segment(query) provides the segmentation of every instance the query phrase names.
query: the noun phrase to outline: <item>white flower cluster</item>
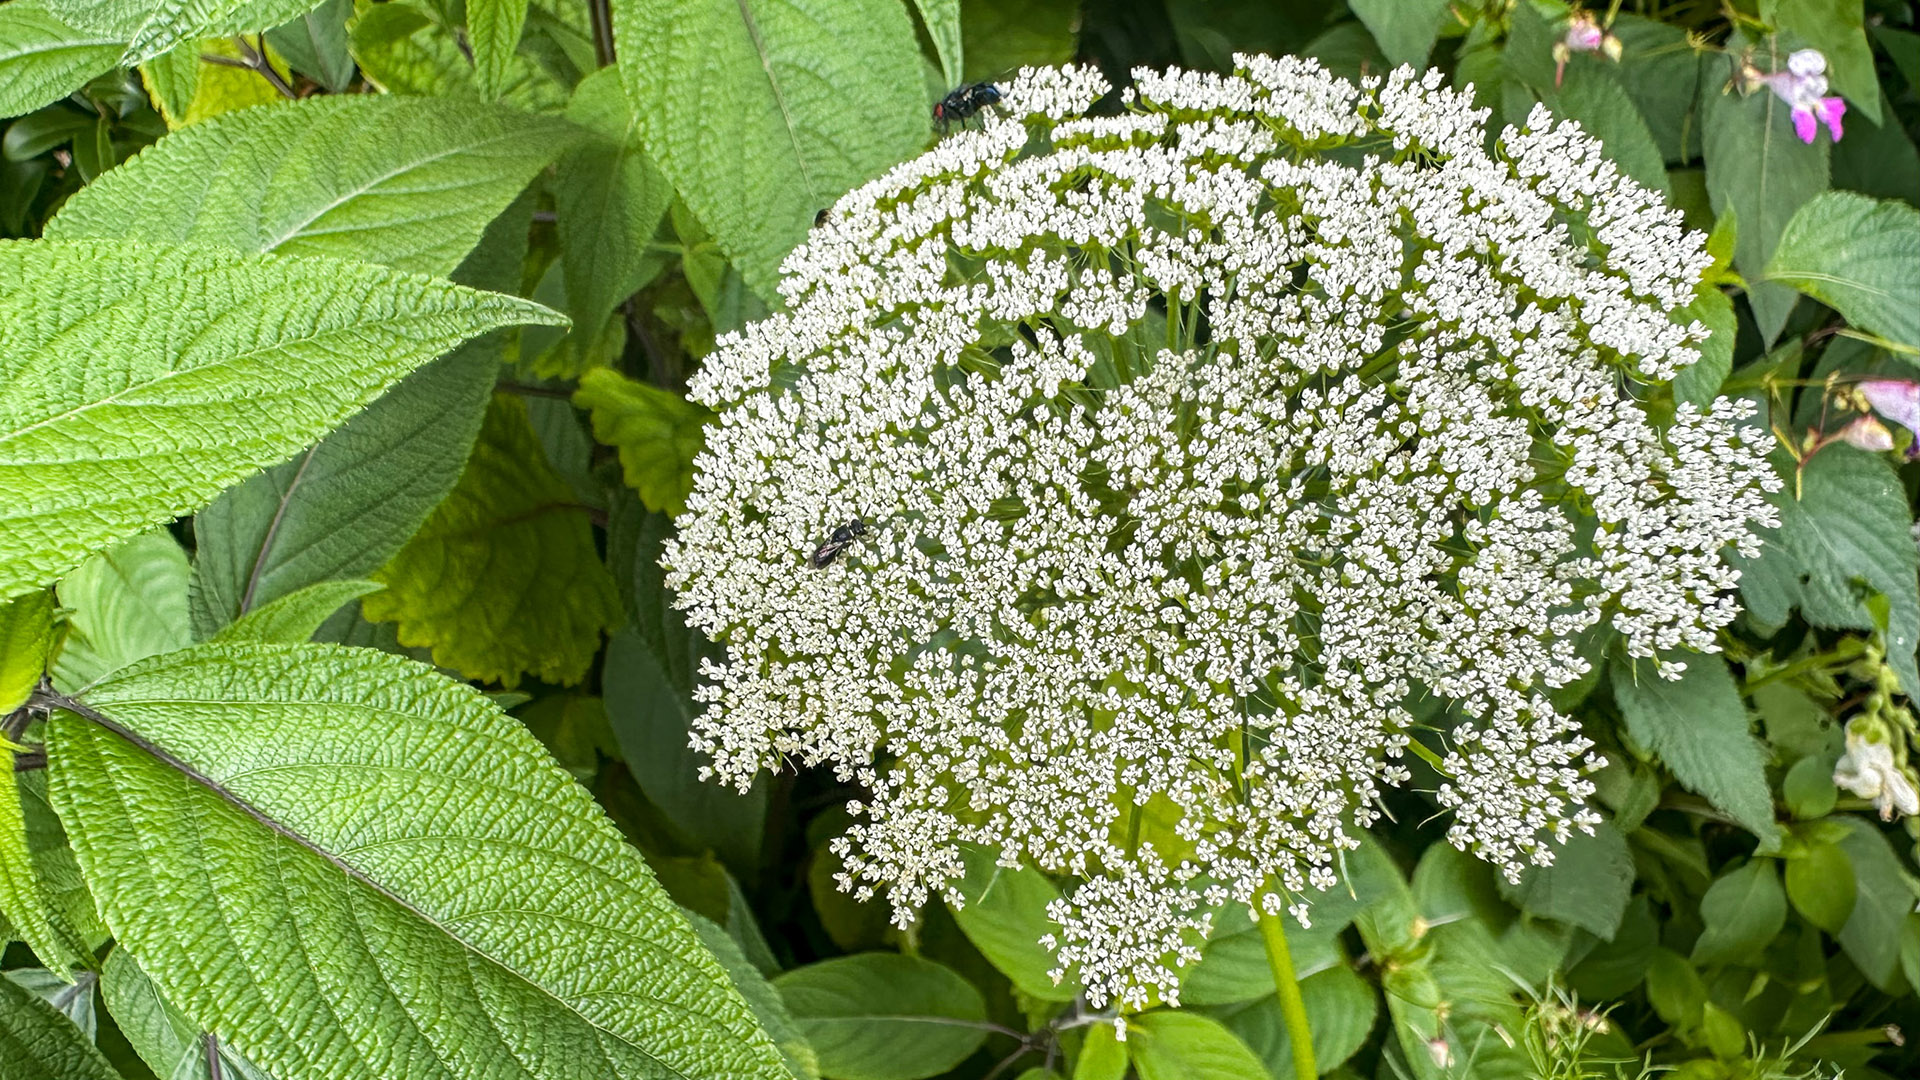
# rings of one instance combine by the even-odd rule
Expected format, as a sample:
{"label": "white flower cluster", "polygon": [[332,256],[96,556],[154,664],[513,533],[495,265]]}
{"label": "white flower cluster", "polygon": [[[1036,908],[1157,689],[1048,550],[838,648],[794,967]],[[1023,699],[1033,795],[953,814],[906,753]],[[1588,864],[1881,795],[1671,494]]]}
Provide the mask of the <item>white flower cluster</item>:
{"label": "white flower cluster", "polygon": [[[963,844],[1081,882],[1056,908],[1058,958],[1097,1003],[1177,1000],[1178,975],[1220,904],[1244,903],[1272,913],[1334,883],[1341,854],[1379,814],[1382,785],[1404,784],[1416,700],[1437,723],[1451,840],[1514,873],[1592,823],[1589,743],[1547,695],[1586,671],[1574,639],[1606,621],[1635,656],[1707,648],[1735,613],[1726,547],[1752,553],[1774,479],[1743,404],[1674,408],[1661,383],[1695,360],[1705,327],[1679,316],[1709,258],[1659,198],[1625,178],[1579,130],[1538,113],[1494,144],[1469,98],[1406,70],[1355,87],[1305,60],[1242,57],[1236,75],[1139,71],[1121,116],[1082,115],[1108,87],[1091,69],[1023,71],[981,123],[847,196],[786,264],[788,309],[722,342],[692,388],[718,414],[666,566],[692,623],[726,646],[725,662],[708,665],[694,741],[721,780],[745,786],[762,766],[827,764],[868,791],[839,850],[844,888],[890,898],[903,925],[931,897],[955,899]],[[869,530],[823,558],[822,543],[857,517]]]}

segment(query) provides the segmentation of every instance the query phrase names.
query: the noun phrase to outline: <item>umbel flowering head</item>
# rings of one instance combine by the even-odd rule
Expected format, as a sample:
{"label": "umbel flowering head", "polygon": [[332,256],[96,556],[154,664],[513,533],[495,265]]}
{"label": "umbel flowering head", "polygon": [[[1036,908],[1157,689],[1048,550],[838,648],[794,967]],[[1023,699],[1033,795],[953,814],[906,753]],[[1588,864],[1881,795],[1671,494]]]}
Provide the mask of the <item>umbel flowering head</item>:
{"label": "umbel flowering head", "polygon": [[[1452,840],[1514,875],[1592,823],[1589,743],[1547,695],[1586,671],[1574,639],[1602,623],[1651,668],[1674,675],[1666,650],[1707,650],[1736,611],[1725,548],[1752,552],[1773,477],[1744,404],[1675,405],[1665,383],[1697,358],[1706,327],[1679,314],[1711,260],[1679,216],[1608,163],[1598,143],[1542,111],[1492,141],[1469,97],[1405,70],[1355,86],[1302,59],[1239,58],[1237,74],[1138,71],[1120,116],[1085,115],[1109,87],[1089,68],[1023,71],[981,123],[844,197],[785,266],[786,309],[723,341],[691,387],[717,413],[667,565],[680,606],[726,653],[707,665],[693,744],[713,757],[709,775],[744,787],[761,767],[823,764],[865,789],[839,851],[844,888],[890,899],[903,926],[932,897],[955,899],[968,845],[1068,879],[1053,945],[1094,1003],[1169,1000],[1219,905],[1308,911],[1417,751],[1436,762]],[[816,567],[819,547],[856,518],[869,530]]]}

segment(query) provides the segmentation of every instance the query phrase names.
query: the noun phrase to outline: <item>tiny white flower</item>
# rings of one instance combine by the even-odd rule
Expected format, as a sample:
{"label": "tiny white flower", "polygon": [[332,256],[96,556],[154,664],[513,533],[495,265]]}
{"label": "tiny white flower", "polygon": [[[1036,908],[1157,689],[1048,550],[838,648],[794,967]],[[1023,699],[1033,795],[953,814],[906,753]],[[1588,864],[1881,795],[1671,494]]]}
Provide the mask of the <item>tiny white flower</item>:
{"label": "tiny white flower", "polygon": [[1889,742],[1866,739],[1849,724],[1846,734],[1846,750],[1836,762],[1833,778],[1834,784],[1875,803],[1883,820],[1891,821],[1896,815],[1920,816],[1920,794],[1906,773],[1897,765]]}
{"label": "tiny white flower", "polygon": [[[724,339],[690,386],[718,414],[664,565],[691,623],[725,646],[704,665],[693,741],[718,779],[744,788],[763,766],[826,766],[858,788],[838,882],[860,899],[884,894],[904,926],[930,900],[953,897],[966,845],[1079,882],[1052,910],[1057,977],[1079,979],[1093,1006],[1171,1001],[1224,904],[1299,917],[1377,817],[1385,787],[1408,784],[1414,696],[1439,701],[1450,840],[1515,876],[1594,824],[1591,744],[1549,696],[1587,671],[1574,641],[1605,621],[1634,657],[1706,649],[1737,612],[1729,549],[1753,554],[1778,480],[1744,401],[1673,407],[1663,384],[1698,358],[1706,327],[1681,315],[1711,257],[1675,210],[1619,172],[1594,140],[1544,111],[1491,139],[1472,97],[1407,69],[1357,87],[1300,58],[1241,57],[1235,74],[1137,71],[1125,117],[1085,117],[1107,86],[1092,68],[1023,71],[981,123],[846,196],[785,264],[785,310]],[[856,518],[868,528],[818,567],[808,556]]]}

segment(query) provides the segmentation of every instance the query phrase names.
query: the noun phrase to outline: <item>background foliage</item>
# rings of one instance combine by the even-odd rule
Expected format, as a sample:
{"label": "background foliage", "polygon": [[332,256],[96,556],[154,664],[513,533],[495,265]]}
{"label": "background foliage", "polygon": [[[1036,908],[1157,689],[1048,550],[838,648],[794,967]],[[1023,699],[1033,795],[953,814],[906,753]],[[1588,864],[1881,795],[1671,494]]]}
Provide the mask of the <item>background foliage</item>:
{"label": "background foliage", "polygon": [[[701,782],[685,739],[703,641],[672,610],[655,559],[685,498],[706,415],[679,394],[717,337],[770,310],[781,258],[840,192],[930,145],[929,106],[953,86],[1041,63],[1230,67],[1233,52],[1304,53],[1352,77],[1404,63],[1436,65],[1510,122],[1540,103],[1587,126],[1628,174],[1667,193],[1722,258],[1694,310],[1718,334],[1675,397],[1755,396],[1782,437],[1782,526],[1744,576],[1742,621],[1677,684],[1655,679],[1593,639],[1594,676],[1561,694],[1611,761],[1599,778],[1605,825],[1515,886],[1445,844],[1426,797],[1406,792],[1294,943],[1322,1071],[1341,1077],[1578,1077],[1636,1075],[1648,1061],[1690,1078],[1920,1075],[1920,919],[1914,817],[1889,824],[1832,780],[1846,722],[1867,715],[1906,739],[1920,630],[1919,466],[1837,442],[1831,376],[1920,379],[1920,41],[1909,6],[1880,0],[1629,0],[1592,12],[1619,47],[1559,54],[1570,10],[1536,0],[793,0],[8,0],[0,20],[0,235],[0,322],[0,900],[0,1078],[653,1076],[1233,1080],[1286,1073],[1290,1052],[1257,931],[1230,909],[1171,1009],[1132,1018],[1126,1040],[1047,975],[1045,907],[1059,884],[973,853],[965,907],[936,907],[904,932],[832,887],[847,790],[827,775],[767,775],[745,796]],[[1798,139],[1784,101],[1741,84],[1811,46],[1848,107],[1844,138]]]}

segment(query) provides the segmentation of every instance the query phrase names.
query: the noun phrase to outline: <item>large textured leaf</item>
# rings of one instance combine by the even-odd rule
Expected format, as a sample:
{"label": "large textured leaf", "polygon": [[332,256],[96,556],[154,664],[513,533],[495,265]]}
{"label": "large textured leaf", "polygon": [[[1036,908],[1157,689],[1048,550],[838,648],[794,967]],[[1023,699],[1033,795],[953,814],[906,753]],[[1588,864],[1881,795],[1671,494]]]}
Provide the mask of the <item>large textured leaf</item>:
{"label": "large textured leaf", "polygon": [[836,1080],[922,1080],[948,1071],[977,1049],[985,1039],[985,1004],[978,990],[953,970],[927,959],[894,953],[872,952],[823,961],[782,974],[772,982],[817,1055],[821,1073]]}
{"label": "large textured leaf", "polygon": [[635,490],[649,509],[675,515],[681,513],[693,483],[692,462],[704,445],[705,426],[712,414],[707,409],[670,391],[629,379],[608,368],[586,372],[574,397],[575,404],[590,411],[595,439],[617,448],[627,484]]}
{"label": "large textured leaf", "polygon": [[958,86],[963,82],[965,69],[962,33],[961,5],[959,0],[914,0],[915,9],[940,61],[944,82],[949,86]]}
{"label": "large textured leaf", "polygon": [[[458,481],[477,434],[499,369],[504,334],[488,334],[421,368],[306,452],[227,491],[194,518],[196,545],[192,598],[193,625],[200,638],[209,638],[234,618],[302,588],[332,579],[365,577],[394,555]],[[519,288],[533,201],[525,194],[494,220],[452,278],[458,283],[507,293]],[[377,261],[377,242],[366,261]]]}
{"label": "large textured leaf", "polygon": [[722,970],[589,796],[549,759],[532,736],[479,693],[394,655],[328,646],[206,646],[143,662],[90,689],[80,714],[59,711],[48,726],[54,798],[109,925],[168,1002],[281,1080],[775,1078],[785,1075],[777,1053]]}
{"label": "large textured leaf", "polygon": [[0,738],[0,914],[48,968],[64,973],[88,961],[86,944],[53,906],[33,857],[20,790],[15,775],[15,752],[11,744]]}
{"label": "large textured leaf", "polygon": [[528,0],[467,0],[468,44],[472,51],[476,80],[482,97],[490,100],[498,97],[508,79],[512,59],[518,47],[528,14]]}
{"label": "large textured leaf", "polygon": [[647,250],[667,209],[671,189],[642,151],[637,125],[616,70],[606,68],[583,80],[567,110],[568,118],[594,135],[565,157],[552,186],[568,303],[577,336],[585,339],[601,332],[615,306],[637,291],[661,267],[660,257]]}
{"label": "large textured leaf", "polygon": [[75,27],[112,33],[125,43],[125,62],[145,61],[189,40],[221,36],[242,31],[260,31],[274,27],[317,6],[319,0],[44,0],[50,10]]}
{"label": "large textured leaf", "polygon": [[0,117],[23,115],[68,95],[93,77],[113,67],[124,48],[124,40],[106,34],[75,29],[48,12],[41,0],[16,0],[0,5]]}
{"label": "large textured leaf", "polygon": [[402,644],[432,649],[435,662],[473,678],[515,685],[524,673],[551,682],[574,683],[584,677],[599,646],[601,631],[620,624],[618,592],[596,549],[587,507],[547,462],[521,399],[499,394],[490,405],[476,446],[458,483],[409,543],[374,577],[388,587],[361,602],[368,620],[397,622]]}
{"label": "large textured leaf", "polygon": [[1836,309],[1855,327],[1920,350],[1920,219],[1920,211],[1899,202],[1877,200],[1849,192],[1827,192],[1804,203],[1788,223],[1768,265],[1767,278],[1792,287]]}
{"label": "large textured leaf", "polygon": [[10,601],[0,602],[0,716],[6,715],[24,703],[44,673],[55,642],[54,611],[51,594],[43,591],[27,594]]}
{"label": "large textured leaf", "polygon": [[120,1076],[73,1022],[33,992],[6,978],[0,978],[0,1080],[121,1080]]}
{"label": "large textured leaf", "polygon": [[47,227],[48,238],[94,237],[214,244],[248,252],[325,255],[440,275],[451,273],[534,174],[555,159],[575,138],[574,130],[558,121],[482,103],[370,95],[318,96],[295,104],[237,112],[175,132],[76,194]]}
{"label": "large textured leaf", "polygon": [[919,150],[928,133],[927,102],[913,30],[901,0],[639,0],[614,7],[620,69],[640,119],[648,154],[761,295],[772,296],[781,259],[802,239],[815,214],[845,191]]}
{"label": "large textured leaf", "polygon": [[56,662],[54,681],[62,690],[75,690],[112,671],[146,657],[183,648],[192,642],[188,605],[189,560],[179,544],[163,529],[129,539],[89,558],[60,581],[58,593],[62,606],[69,610],[69,633]]}
{"label": "large textured leaf", "polygon": [[1788,287],[1764,280],[1764,271],[1782,232],[1800,206],[1828,188],[1830,143],[1823,139],[1806,146],[1794,134],[1787,107],[1768,91],[1745,96],[1703,89],[1703,148],[1708,192],[1715,215],[1735,214],[1739,227],[1733,266],[1751,283],[1748,298],[1763,336],[1769,341],[1778,335],[1797,298]]}
{"label": "large textured leaf", "polygon": [[560,317],[531,302],[469,290],[430,278],[333,260],[240,255],[212,249],[88,241],[0,243],[0,280],[25,284],[0,295],[0,599],[46,584],[106,544],[205,505],[218,491],[287,456],[336,426],[409,371],[474,335],[511,323],[552,322]]}
{"label": "large textured leaf", "polygon": [[[236,1050],[201,1031],[164,999],[125,949],[116,948],[106,962],[99,986],[109,1013],[140,1059],[162,1080],[216,1080],[208,1059],[217,1055],[222,1078],[231,1074],[241,1080],[271,1080]],[[213,1055],[208,1053],[208,1040],[214,1039]]]}
{"label": "large textured leaf", "polygon": [[[481,95],[474,64],[458,40],[464,29],[449,22],[459,7],[436,0],[390,0],[376,4],[360,4],[350,33],[354,57],[369,80],[392,93],[471,99]],[[556,112],[565,107],[574,83],[597,66],[589,27],[588,4],[573,0],[532,0],[518,51],[509,55],[499,99],[517,107],[540,112]]]}
{"label": "large textured leaf", "polygon": [[1637,665],[1622,661],[1609,664],[1613,691],[1632,739],[1654,751],[1684,786],[1702,796],[1761,838],[1763,851],[1778,844],[1778,830],[1773,818],[1771,793],[1765,776],[1766,750],[1750,731],[1748,713],[1724,660],[1713,655],[1687,655],[1681,678],[1671,682],[1655,674],[1650,663]]}
{"label": "large textured leaf", "polygon": [[1886,460],[1845,446],[1833,446],[1809,458],[1798,478],[1798,498],[1791,482],[1773,497],[1781,510],[1782,528],[1764,537],[1760,558],[1743,565],[1741,595],[1751,615],[1765,625],[1779,626],[1796,606],[1808,622],[1822,627],[1874,630],[1877,622],[1865,599],[1873,591],[1888,599],[1888,661],[1905,687],[1920,687],[1920,672],[1916,672],[1916,647],[1920,640],[1920,554],[1913,543],[1911,518],[1898,476]]}
{"label": "large textured leaf", "polygon": [[200,543],[193,578],[193,622],[199,637],[209,637],[234,619],[305,586],[325,580],[369,575],[400,549],[456,482],[476,433],[498,369],[499,343],[486,339],[466,345],[409,376],[378,401],[310,449],[227,492],[194,519]]}

